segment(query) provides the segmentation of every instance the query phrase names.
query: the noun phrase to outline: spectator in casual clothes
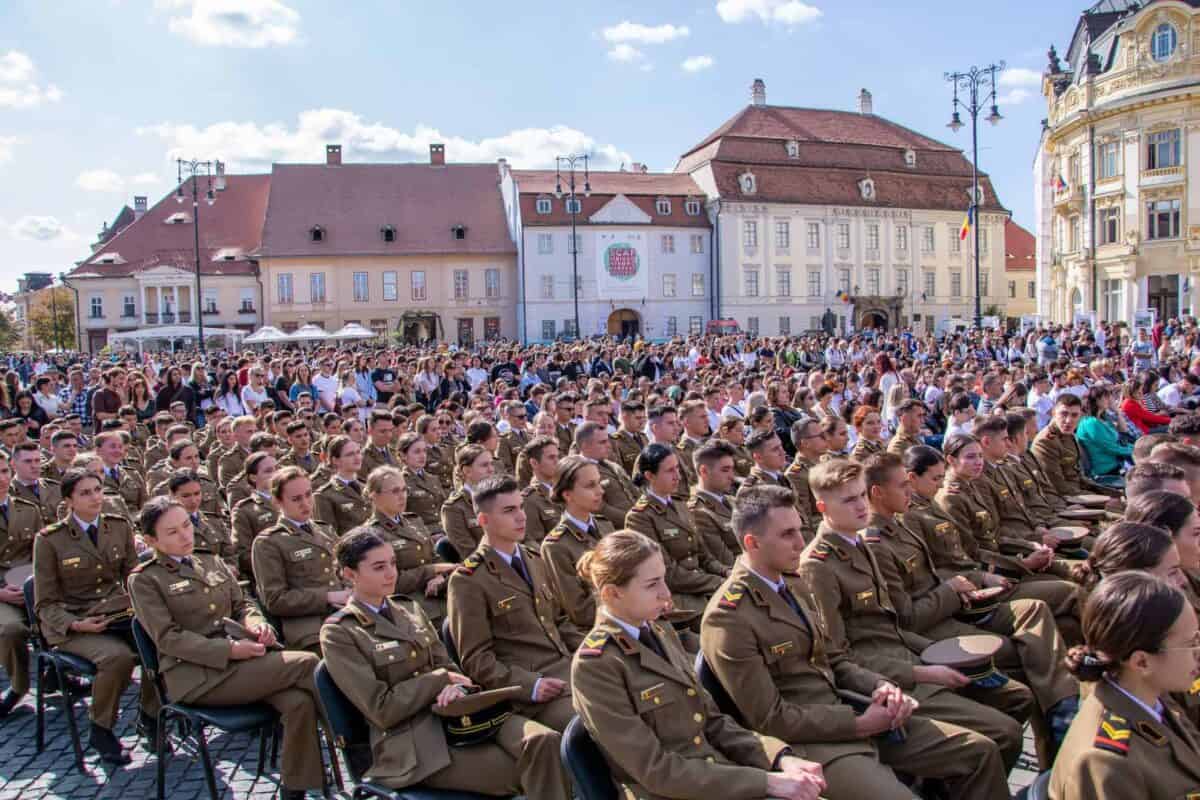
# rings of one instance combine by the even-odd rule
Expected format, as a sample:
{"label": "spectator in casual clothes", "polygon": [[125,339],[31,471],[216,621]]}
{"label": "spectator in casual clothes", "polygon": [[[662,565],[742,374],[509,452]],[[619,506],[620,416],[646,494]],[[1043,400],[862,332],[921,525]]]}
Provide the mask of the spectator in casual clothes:
{"label": "spectator in casual clothes", "polygon": [[85,386],[83,368],[77,366],[71,368],[68,373],[68,383],[59,391],[60,409],[65,413],[74,413],[79,415],[82,423],[86,426],[91,423],[91,410],[88,403],[89,393]]}
{"label": "spectator in casual clothes", "polygon": [[1157,414],[1149,411],[1141,401],[1141,383],[1135,378],[1123,384],[1123,393],[1120,410],[1138,430],[1143,435],[1152,432],[1166,432],[1166,427],[1170,422],[1170,416]]}
{"label": "spectator in casual clothes", "polygon": [[162,388],[158,391],[155,402],[157,411],[169,411],[172,403],[177,401],[184,402],[187,407],[187,415],[189,419],[194,418],[196,403],[196,398],[190,387],[185,384],[182,379],[182,371],[180,367],[173,366],[166,370],[166,381]]}
{"label": "spectator in casual clothes", "polygon": [[117,419],[117,412],[126,401],[126,390],[127,376],[125,370],[118,368],[111,368],[102,376],[103,388],[93,394],[92,412],[94,432],[99,434],[102,422],[111,419]]}
{"label": "spectator in casual clothes", "polygon": [[1090,387],[1084,400],[1084,414],[1077,426],[1075,436],[1088,455],[1092,474],[1095,478],[1119,474],[1125,461],[1132,459],[1133,445],[1121,444],[1117,428],[1106,418],[1110,410],[1112,395],[1112,389],[1104,384]]}
{"label": "spectator in casual clothes", "polygon": [[1182,407],[1185,399],[1192,398],[1200,381],[1197,377],[1189,373],[1184,373],[1178,381],[1166,385],[1157,391],[1157,396],[1166,408],[1173,409]]}

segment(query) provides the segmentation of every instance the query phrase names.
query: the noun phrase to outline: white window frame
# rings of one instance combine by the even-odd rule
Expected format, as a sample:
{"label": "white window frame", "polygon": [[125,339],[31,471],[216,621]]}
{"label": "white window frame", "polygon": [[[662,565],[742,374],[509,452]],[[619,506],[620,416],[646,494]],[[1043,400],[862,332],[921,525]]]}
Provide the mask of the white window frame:
{"label": "white window frame", "polygon": [[326,302],[328,296],[324,272],[315,272],[310,274],[310,302],[315,303],[322,303]]}
{"label": "white window frame", "polygon": [[936,237],[935,226],[928,225],[923,227],[922,250],[922,254],[935,254],[936,250]]}
{"label": "white window frame", "polygon": [[538,254],[543,255],[553,254],[554,248],[554,237],[552,233],[537,233]]}
{"label": "white window frame", "polygon": [[840,250],[849,250],[851,246],[851,231],[849,223],[839,223],[837,230],[837,248]]}
{"label": "white window frame", "polygon": [[398,301],[398,275],[396,271],[389,270],[382,273],[382,300],[390,302],[394,302]]}
{"label": "white window frame", "polygon": [[489,268],[484,271],[485,283],[485,298],[490,299],[497,299],[501,297],[500,276],[500,270],[495,268]]}
{"label": "white window frame", "polygon": [[692,273],[691,284],[691,293],[693,297],[703,297],[705,293],[705,277],[704,273]]}
{"label": "white window frame", "polygon": [[541,291],[541,299],[554,299],[555,289],[555,277],[551,274],[543,274],[540,279]]}
{"label": "white window frame", "polygon": [[130,294],[125,294],[122,298],[122,316],[128,318],[136,317],[136,295]]}
{"label": "white window frame", "polygon": [[456,300],[465,300],[469,298],[470,284],[468,270],[457,269],[453,271],[452,277],[453,285],[453,298]]}
{"label": "white window frame", "polygon": [[775,247],[777,251],[790,251],[790,224],[788,220],[775,220]]}
{"label": "white window frame", "polygon": [[689,199],[685,201],[685,213],[689,216],[698,216],[701,211],[701,205],[699,200],[693,199]]}
{"label": "white window frame", "polygon": [[425,301],[427,298],[427,291],[426,274],[424,270],[417,270],[410,273],[410,292],[412,301]]}
{"label": "white window frame", "polygon": [[807,250],[811,252],[819,252],[821,243],[821,234],[820,223],[814,222],[810,222],[806,224]]}
{"label": "white window frame", "polygon": [[808,297],[813,298],[818,298],[822,296],[822,288],[821,284],[822,272],[815,270],[810,270],[807,275],[808,291]]}
{"label": "white window frame", "polygon": [[953,298],[962,298],[962,272],[958,270],[954,270],[950,272],[950,296]]}
{"label": "white window frame", "polygon": [[103,295],[98,294],[90,295],[89,302],[89,319],[104,319]]}
{"label": "white window frame", "polygon": [[369,273],[364,271],[358,271],[353,273],[352,277],[353,297],[353,302],[369,302]]}
{"label": "white window frame", "polygon": [[540,197],[536,199],[535,208],[537,214],[542,215],[547,215],[552,213],[552,201],[548,198]]}
{"label": "white window frame", "polygon": [[792,297],[791,268],[782,266],[776,268],[776,291],[775,293],[777,297]]}
{"label": "white window frame", "polygon": [[757,221],[753,220],[743,220],[742,238],[744,250],[755,250],[758,246],[758,236]]}
{"label": "white window frame", "polygon": [[662,294],[664,298],[673,298],[677,296],[677,276],[673,273],[664,273],[662,276]]}
{"label": "white window frame", "polygon": [[675,254],[675,242],[673,234],[661,234],[661,252],[664,254]]}
{"label": "white window frame", "polygon": [[671,203],[669,199],[665,198],[658,198],[655,202],[655,209],[657,214],[661,216],[667,216],[671,214]]}
{"label": "white window frame", "polygon": [[704,254],[704,238],[703,234],[690,234],[690,252],[693,254]]}
{"label": "white window frame", "polygon": [[279,273],[277,276],[276,288],[277,292],[278,303],[282,305],[289,305],[294,303],[294,285],[292,273]]}
{"label": "white window frame", "polygon": [[760,294],[760,274],[758,269],[745,269],[743,275],[743,292],[745,297],[758,297]]}

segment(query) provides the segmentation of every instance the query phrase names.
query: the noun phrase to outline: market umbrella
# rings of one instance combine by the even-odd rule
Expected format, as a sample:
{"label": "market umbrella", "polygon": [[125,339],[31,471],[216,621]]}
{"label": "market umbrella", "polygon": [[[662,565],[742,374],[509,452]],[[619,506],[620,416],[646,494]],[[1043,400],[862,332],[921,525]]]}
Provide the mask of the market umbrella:
{"label": "market umbrella", "polygon": [[330,335],[322,328],[315,324],[310,323],[303,326],[293,333],[288,336],[289,341],[321,341],[329,339]]}
{"label": "market umbrella", "polygon": [[375,338],[377,334],[357,323],[349,323],[334,333],[329,335],[329,338],[337,340],[346,339],[362,339]]}
{"label": "market umbrella", "polygon": [[288,335],[279,329],[273,326],[264,326],[248,336],[243,340],[243,344],[264,344],[288,341]]}

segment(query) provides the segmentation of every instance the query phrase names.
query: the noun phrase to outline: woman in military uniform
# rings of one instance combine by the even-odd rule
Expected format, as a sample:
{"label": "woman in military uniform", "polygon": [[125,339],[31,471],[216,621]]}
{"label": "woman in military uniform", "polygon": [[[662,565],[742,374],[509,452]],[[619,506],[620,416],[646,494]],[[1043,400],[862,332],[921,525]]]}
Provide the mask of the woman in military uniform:
{"label": "woman in military uniform", "polygon": [[355,530],[371,530],[395,548],[398,575],[396,592],[418,601],[429,618],[439,624],[446,614],[446,577],[457,565],[439,562],[434,549],[434,542],[417,515],[406,511],[409,491],[402,471],[394,467],[382,466],[373,470],[366,483],[366,494],[374,511],[366,523]]}
{"label": "woman in military uniform", "polygon": [[[7,716],[27,692],[30,684],[28,640],[29,632],[22,585],[2,585],[0,589],[0,664],[9,680],[10,686],[0,698],[0,718]],[[41,505],[9,494],[13,474],[8,456],[0,451],[0,568],[6,572],[13,567],[32,564],[34,538],[45,524]]]}
{"label": "woman in military uniform", "polygon": [[423,469],[433,474],[440,484],[444,495],[453,489],[453,466],[452,447],[444,445],[440,441],[442,430],[437,419],[431,415],[424,415],[419,417],[414,427],[416,433],[420,435],[426,445],[426,463]]}
{"label": "woman in military uniform", "polygon": [[863,405],[856,409],[852,417],[852,424],[857,435],[857,439],[849,457],[863,464],[869,456],[875,453],[882,452],[886,449],[886,444],[882,438],[883,425],[881,416],[878,410],[872,406]]}
{"label": "woman in military uniform", "polygon": [[679,622],[690,621],[694,630],[699,632],[699,619],[711,594],[719,588],[723,581],[722,566],[708,551],[685,504],[672,499],[681,479],[678,458],[671,448],[656,443],[647,446],[639,455],[636,463],[634,480],[643,490],[643,494],[626,515],[625,527],[645,534],[662,546],[667,567],[666,579],[677,611],[690,614],[686,620],[682,614],[672,619]]}
{"label": "woman in military uniform", "polygon": [[1057,757],[1050,779],[1050,800],[1169,800],[1200,797],[1200,738],[1168,695],[1191,691],[1199,674],[1197,655],[1200,645],[1196,614],[1181,593],[1163,579],[1135,570],[1104,578],[1086,602],[1083,618],[1085,644],[1071,649],[1067,665],[1080,681],[1094,682],[1094,691],[1084,700]]}
{"label": "woman in military uniform", "polygon": [[1104,578],[1126,571],[1142,571],[1163,579],[1182,592],[1186,589],[1187,583],[1180,565],[1179,552],[1169,533],[1163,528],[1153,525],[1130,522],[1118,522],[1106,529],[1097,539],[1096,544],[1086,560],[1075,564],[1072,569],[1073,577],[1081,586],[1081,593],[1091,593]]}
{"label": "woman in military uniform", "polygon": [[402,464],[402,470],[408,493],[407,507],[409,511],[417,515],[430,535],[436,537],[443,535],[440,511],[447,498],[440,479],[428,467],[429,444],[419,433],[409,433],[400,437],[395,445]]}
{"label": "woman in military uniform", "polygon": [[326,449],[328,461],[334,473],[332,477],[318,489],[314,496],[315,502],[314,519],[332,528],[338,537],[366,521],[371,512],[370,505],[357,478],[362,460],[361,447],[347,436],[339,435],[331,440]]}
{"label": "woman in military uniform", "polygon": [[278,519],[278,509],[270,493],[270,484],[276,470],[277,460],[267,452],[253,453],[246,460],[244,473],[246,482],[253,488],[251,494],[234,506],[232,523],[234,544],[236,550],[239,576],[253,581],[251,550],[253,542],[261,533],[274,525]]}
{"label": "woman in military uniform", "polygon": [[668,569],[659,544],[638,532],[622,530],[605,537],[579,561],[579,574],[591,585],[599,604],[595,625],[573,658],[571,676],[572,703],[588,731],[603,752],[616,781],[626,787],[627,795],[652,800],[669,797],[696,800],[712,797],[715,789],[723,799],[800,798],[814,800],[825,787],[820,766],[797,758],[783,742],[745,730],[720,712],[693,672],[692,657],[685,652],[671,626],[656,622],[672,600],[666,579]]}
{"label": "woman in military uniform", "polygon": [[492,740],[461,747],[449,747],[441,720],[430,711],[432,705],[443,707],[464,696],[474,684],[451,663],[434,627],[418,605],[394,594],[397,586],[396,550],[373,530],[360,528],[341,540],[336,549],[338,567],[353,589],[345,608],[331,616],[321,628],[321,642],[327,667],[334,681],[370,725],[372,764],[366,776],[372,781],[396,790],[414,785],[503,796],[522,794],[534,799],[563,800],[570,798],[570,788],[559,762],[560,735],[549,728],[517,716],[508,717]]}
{"label": "woman in military uniform", "polygon": [[1188,497],[1168,491],[1153,491],[1138,496],[1128,502],[1124,515],[1125,521],[1143,523],[1163,528],[1171,534],[1178,552],[1180,567],[1185,580],[1184,593],[1194,610],[1200,610],[1200,531],[1200,513]]}
{"label": "woman in military uniform", "polygon": [[457,452],[455,458],[455,476],[460,486],[444,502],[440,511],[441,525],[445,535],[458,552],[460,560],[474,552],[482,536],[482,530],[477,523],[475,510],[471,497],[471,488],[494,473],[494,464],[490,450],[480,444],[463,445]]}
{"label": "woman in military uniform", "polygon": [[[140,533],[153,550],[154,558],[135,567],[128,582],[136,615],[159,650],[160,672],[172,700],[195,705],[239,705],[263,701],[280,711],[283,729],[281,778],[284,798],[302,797],[305,789],[320,789],[323,784],[322,758],[317,731],[318,717],[313,676],[318,659],[314,654],[278,648],[274,630],[265,622],[253,601],[245,597],[237,581],[217,555],[196,551],[193,524],[186,508],[173,499],[158,496],[141,509]],[[252,638],[230,639],[222,625],[226,617],[241,623]],[[192,484],[198,497],[199,486]]]}
{"label": "woman in military uniform", "polygon": [[596,605],[590,587],[578,574],[576,569],[579,559],[604,537],[614,530],[612,523],[599,515],[604,499],[604,491],[598,466],[582,456],[567,456],[558,465],[556,478],[551,498],[565,509],[558,523],[543,540],[540,551],[547,566],[551,583],[561,605],[572,622],[581,630],[590,629],[595,622]]}

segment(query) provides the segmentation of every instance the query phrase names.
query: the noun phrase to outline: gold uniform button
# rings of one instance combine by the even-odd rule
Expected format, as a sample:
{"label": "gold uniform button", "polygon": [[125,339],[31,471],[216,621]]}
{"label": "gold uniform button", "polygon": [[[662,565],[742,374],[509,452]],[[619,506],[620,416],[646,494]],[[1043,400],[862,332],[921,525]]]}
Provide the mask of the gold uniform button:
{"label": "gold uniform button", "polygon": [[209,607],[210,611],[215,611],[217,607],[216,606],[215,604],[210,604]]}
{"label": "gold uniform button", "polygon": [[706,756],[706,758],[705,759],[707,763],[715,763],[715,761],[714,757],[710,756]]}
{"label": "gold uniform button", "polygon": [[696,712],[693,716],[694,721],[697,722],[702,722],[704,718],[702,714]]}
{"label": "gold uniform button", "polygon": [[702,738],[699,736],[697,736],[693,738],[693,743],[696,745],[701,745],[702,743]]}
{"label": "gold uniform button", "polygon": [[654,697],[653,700],[656,705],[661,704],[661,698],[659,697]]}

